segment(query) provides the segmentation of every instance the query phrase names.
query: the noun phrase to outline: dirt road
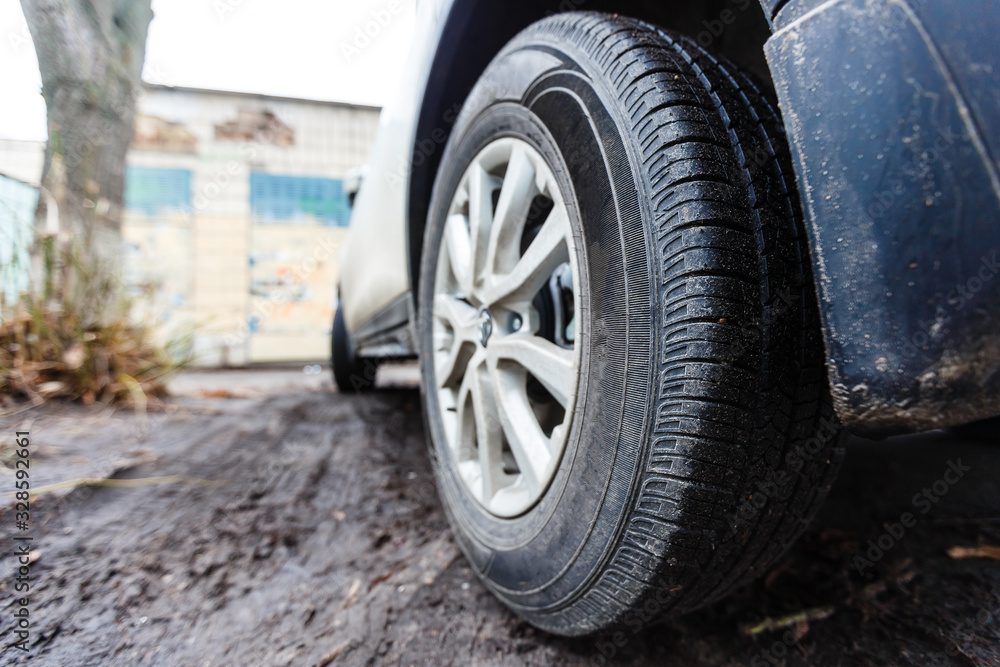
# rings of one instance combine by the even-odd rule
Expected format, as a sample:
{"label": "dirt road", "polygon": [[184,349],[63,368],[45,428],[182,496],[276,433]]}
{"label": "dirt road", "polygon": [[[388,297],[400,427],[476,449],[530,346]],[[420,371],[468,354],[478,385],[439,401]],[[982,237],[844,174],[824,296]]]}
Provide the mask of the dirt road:
{"label": "dirt road", "polygon": [[[83,486],[44,494],[31,504],[33,548],[30,652],[13,649],[14,524],[12,471],[0,475],[5,510],[0,516],[4,577],[0,584],[0,664],[75,665],[494,665],[713,665],[1000,664],[1000,560],[950,557],[949,548],[1000,544],[1000,444],[964,442],[938,434],[878,443],[852,442],[838,483],[821,516],[775,570],[720,605],[644,630],[576,640],[558,639],[536,632],[497,603],[476,581],[455,547],[436,496],[425,447],[416,389],[392,389],[361,397],[336,394],[316,376],[281,387],[281,374],[207,375],[182,378],[184,390],[167,411],[146,416],[71,406],[47,406],[0,420],[4,444],[19,430],[31,431],[33,487],[78,477],[140,480],[137,486]],[[913,498],[957,467],[963,474],[932,502]],[[746,636],[739,627],[767,621],[783,627]],[[901,534],[893,527],[907,511],[917,517]],[[778,622],[803,611],[811,620]]]}

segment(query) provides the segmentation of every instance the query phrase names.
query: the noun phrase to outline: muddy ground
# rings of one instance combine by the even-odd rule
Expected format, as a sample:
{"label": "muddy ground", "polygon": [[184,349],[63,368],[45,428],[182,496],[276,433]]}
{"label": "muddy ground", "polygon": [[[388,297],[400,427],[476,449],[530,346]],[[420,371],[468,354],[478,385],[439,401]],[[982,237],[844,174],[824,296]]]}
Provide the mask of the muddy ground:
{"label": "muddy ground", "polygon": [[[144,415],[54,404],[0,419],[1,440],[8,448],[15,430],[30,430],[33,487],[76,478],[138,480],[135,486],[77,486],[45,493],[32,502],[33,547],[30,651],[13,648],[14,525],[11,469],[2,469],[0,612],[0,664],[75,665],[601,665],[771,665],[1000,665],[1000,561],[985,557],[953,558],[948,549],[1000,544],[1000,444],[967,441],[940,433],[876,443],[851,441],[839,481],[818,520],[771,574],[718,605],[640,632],[566,641],[539,633],[507,611],[478,584],[454,545],[434,490],[420,418],[418,392],[396,376],[396,388],[360,397],[334,394],[325,377],[282,372],[182,375],[168,411]],[[854,559],[907,511],[919,516],[916,524],[859,576]],[[969,470],[923,515],[912,499],[959,461]],[[807,611],[813,619],[747,636],[739,628]]]}

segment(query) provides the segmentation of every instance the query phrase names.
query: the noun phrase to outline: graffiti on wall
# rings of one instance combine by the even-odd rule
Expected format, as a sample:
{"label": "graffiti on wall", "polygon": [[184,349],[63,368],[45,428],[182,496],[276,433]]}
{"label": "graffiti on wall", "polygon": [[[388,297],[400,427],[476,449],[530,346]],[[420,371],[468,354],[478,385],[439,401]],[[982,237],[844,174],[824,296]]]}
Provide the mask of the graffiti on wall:
{"label": "graffiti on wall", "polygon": [[196,137],[186,128],[182,124],[165,120],[159,117],[141,113],[136,116],[132,148],[134,149],[173,153],[194,153],[197,145]]}
{"label": "graffiti on wall", "polygon": [[215,140],[220,141],[251,142],[260,143],[271,143],[278,146],[287,147],[294,145],[295,141],[295,131],[270,111],[260,111],[240,110],[237,114],[237,118],[215,126]]}

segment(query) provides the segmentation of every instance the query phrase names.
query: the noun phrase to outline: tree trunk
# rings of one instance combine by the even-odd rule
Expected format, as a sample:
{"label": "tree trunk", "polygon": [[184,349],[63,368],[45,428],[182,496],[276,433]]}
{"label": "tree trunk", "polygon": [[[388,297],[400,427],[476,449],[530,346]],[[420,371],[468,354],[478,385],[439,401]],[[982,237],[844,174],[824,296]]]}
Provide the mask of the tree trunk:
{"label": "tree trunk", "polygon": [[36,214],[36,263],[35,288],[46,301],[55,301],[65,310],[79,314],[87,326],[100,323],[113,315],[123,296],[121,220],[126,152],[132,140],[136,100],[140,89],[147,31],[152,15],[150,0],[21,0],[38,59],[48,117],[48,136],[42,178],[43,189]]}

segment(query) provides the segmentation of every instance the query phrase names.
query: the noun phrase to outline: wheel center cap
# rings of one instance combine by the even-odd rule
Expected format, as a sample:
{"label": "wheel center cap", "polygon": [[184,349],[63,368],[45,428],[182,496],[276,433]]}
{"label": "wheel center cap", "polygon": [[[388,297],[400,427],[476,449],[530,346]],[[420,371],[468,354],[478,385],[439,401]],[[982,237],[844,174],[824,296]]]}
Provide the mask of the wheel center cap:
{"label": "wheel center cap", "polygon": [[478,327],[479,333],[479,341],[484,348],[487,346],[487,343],[493,331],[493,319],[489,310],[484,308],[479,315],[479,323]]}

